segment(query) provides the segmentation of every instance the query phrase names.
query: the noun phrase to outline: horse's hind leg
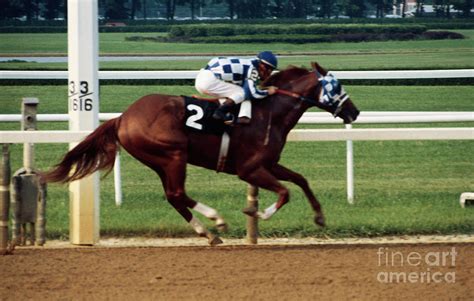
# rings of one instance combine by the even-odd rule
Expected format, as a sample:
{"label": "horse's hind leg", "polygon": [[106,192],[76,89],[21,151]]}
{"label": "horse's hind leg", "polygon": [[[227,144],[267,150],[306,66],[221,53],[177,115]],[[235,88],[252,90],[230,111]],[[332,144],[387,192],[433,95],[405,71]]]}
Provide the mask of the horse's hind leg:
{"label": "horse's hind leg", "polygon": [[281,165],[278,164],[271,169],[272,174],[280,180],[284,181],[288,181],[293,183],[300,187],[304,192],[313,209],[315,212],[315,223],[321,226],[325,226],[325,221],[321,206],[314,194],[309,186],[308,181],[301,175]]}
{"label": "horse's hind leg", "polygon": [[186,195],[186,203],[187,207],[192,209],[200,213],[209,219],[215,221],[217,229],[220,231],[224,232],[228,230],[228,226],[224,219],[223,219],[215,209],[204,204],[196,201],[192,199]]}
{"label": "horse's hind leg", "polygon": [[205,226],[201,223],[197,217],[194,217],[188,207],[193,201],[187,196],[184,189],[186,172],[186,161],[178,153],[172,163],[169,163],[160,175],[165,189],[166,196],[169,202],[185,219],[201,237],[207,237],[210,245],[222,244],[222,240],[218,237],[208,231]]}

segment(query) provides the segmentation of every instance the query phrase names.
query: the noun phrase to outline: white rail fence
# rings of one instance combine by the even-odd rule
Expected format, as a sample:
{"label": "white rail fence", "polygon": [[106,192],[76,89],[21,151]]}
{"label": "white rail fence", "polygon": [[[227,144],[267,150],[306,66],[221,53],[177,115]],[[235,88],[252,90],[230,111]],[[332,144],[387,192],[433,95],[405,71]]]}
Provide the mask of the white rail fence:
{"label": "white rail fence", "polygon": [[[423,78],[427,79],[438,78],[470,78],[474,77],[474,69],[453,69],[451,70],[398,70],[376,71],[333,71],[332,73],[340,79],[418,79]],[[194,79],[199,71],[99,71],[99,79],[188,79]],[[0,70],[0,79],[68,79],[68,71],[32,71]]]}
{"label": "white rail fence", "polygon": [[[354,177],[353,148],[352,141],[371,140],[474,140],[474,128],[470,127],[432,128],[390,128],[376,129],[364,128],[352,129],[351,124],[344,129],[292,130],[288,138],[289,141],[347,141],[347,193],[349,204],[354,201]],[[469,122],[474,121],[474,112],[362,112],[355,124],[392,123],[447,122]],[[456,70],[376,71],[337,71],[333,72],[339,79],[406,79],[429,78],[474,78],[474,69]],[[0,131],[0,143],[65,143],[81,141],[90,132],[48,131],[23,132],[19,131]],[[99,79],[194,79],[198,71],[99,71]],[[67,71],[0,71],[0,79],[68,79]],[[324,112],[310,112],[304,114],[298,123],[304,124],[341,124],[341,121]],[[120,170],[120,157],[116,156],[115,169],[116,204],[120,205],[122,201]],[[38,121],[68,121],[70,117],[66,114],[37,114]],[[0,122],[15,122],[21,120],[21,114],[2,114],[0,118]],[[120,116],[120,113],[99,113],[99,120],[106,120]]]}
{"label": "white rail fence", "polygon": [[[297,129],[290,132],[288,139],[290,141],[347,141],[347,194],[349,203],[353,203],[354,197],[354,175],[353,152],[352,141],[387,140],[474,140],[474,127],[430,128],[390,128],[372,129],[368,128],[358,129],[353,129],[349,127],[345,129]],[[80,141],[91,132],[87,131],[71,132],[73,131],[0,131],[0,143],[67,143]],[[120,157],[117,153],[114,169],[115,201],[117,206],[122,205]]]}
{"label": "white rail fence", "polygon": [[[440,122],[465,122],[474,121],[474,112],[435,112],[437,111],[428,112],[402,111],[404,112],[376,111],[362,112],[354,123],[355,124],[407,123]],[[303,114],[299,121],[300,124],[341,124],[341,120],[333,117],[329,114],[325,112],[308,112]],[[62,122],[69,121],[69,114],[37,114],[37,121]],[[0,114],[0,122],[21,122],[21,114]],[[122,113],[99,113],[99,120],[104,121],[114,118],[119,117]]]}

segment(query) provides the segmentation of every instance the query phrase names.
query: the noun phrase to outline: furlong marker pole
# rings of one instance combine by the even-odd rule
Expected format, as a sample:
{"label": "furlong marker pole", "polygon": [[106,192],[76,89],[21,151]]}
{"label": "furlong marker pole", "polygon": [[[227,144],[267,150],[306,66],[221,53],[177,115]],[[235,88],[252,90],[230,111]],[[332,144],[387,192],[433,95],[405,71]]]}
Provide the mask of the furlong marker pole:
{"label": "furlong marker pole", "polygon": [[[99,92],[98,73],[98,0],[68,0],[68,82],[69,130],[76,131],[94,130],[98,125]],[[99,175],[96,173],[88,177],[71,183],[69,187],[70,195],[70,243],[80,245],[92,245],[98,242],[100,226],[99,221]],[[71,143],[70,148],[74,147],[77,143]]]}

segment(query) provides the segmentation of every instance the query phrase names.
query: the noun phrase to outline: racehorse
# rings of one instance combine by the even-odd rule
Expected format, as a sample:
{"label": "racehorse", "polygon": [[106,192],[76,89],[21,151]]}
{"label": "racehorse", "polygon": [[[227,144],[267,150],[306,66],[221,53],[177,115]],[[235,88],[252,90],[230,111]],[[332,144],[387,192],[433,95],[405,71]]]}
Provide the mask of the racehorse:
{"label": "racehorse", "polygon": [[[220,148],[221,136],[188,130],[185,125],[185,98],[180,96],[153,94],[140,98],[127,109],[121,116],[104,123],[66,154],[61,162],[43,176],[44,182],[60,182],[65,183],[80,179],[99,170],[112,170],[118,148],[122,147],[138,160],[153,170],[159,175],[168,201],[194,229],[200,236],[207,237],[210,245],[222,243],[219,237],[210,233],[192,213],[192,209],[215,221],[217,227],[221,230],[226,228],[226,223],[216,210],[194,200],[188,196],[185,189],[186,167],[187,163],[210,169],[216,169]],[[262,212],[255,212],[247,208],[244,213],[264,219],[268,219],[278,210],[289,201],[289,191],[279,181],[290,181],[300,187],[304,192],[315,213],[315,223],[324,227],[325,221],[321,206],[304,177],[278,163],[288,134],[308,108],[315,106],[343,119],[345,123],[351,123],[357,118],[359,111],[344,91],[337,79],[316,63],[312,63],[313,70],[291,66],[271,76],[263,85],[271,85],[279,87],[278,93],[259,101],[253,101],[253,117],[250,125],[236,125],[231,128],[229,151],[222,171],[234,175],[252,185],[275,192],[278,196],[278,200]]]}

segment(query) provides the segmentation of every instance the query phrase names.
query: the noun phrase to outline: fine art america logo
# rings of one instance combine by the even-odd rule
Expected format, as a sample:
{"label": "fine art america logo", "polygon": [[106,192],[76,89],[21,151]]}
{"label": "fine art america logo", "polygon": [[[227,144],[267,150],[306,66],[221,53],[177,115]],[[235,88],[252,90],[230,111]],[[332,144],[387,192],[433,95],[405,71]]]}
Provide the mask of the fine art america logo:
{"label": "fine art america logo", "polygon": [[394,283],[455,283],[456,273],[452,270],[456,265],[456,259],[457,253],[454,246],[448,251],[422,252],[402,252],[391,249],[387,247],[380,247],[377,252],[378,261],[378,265],[382,270],[377,273],[377,280],[381,283],[385,283],[389,284]]}

